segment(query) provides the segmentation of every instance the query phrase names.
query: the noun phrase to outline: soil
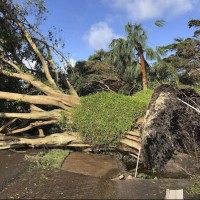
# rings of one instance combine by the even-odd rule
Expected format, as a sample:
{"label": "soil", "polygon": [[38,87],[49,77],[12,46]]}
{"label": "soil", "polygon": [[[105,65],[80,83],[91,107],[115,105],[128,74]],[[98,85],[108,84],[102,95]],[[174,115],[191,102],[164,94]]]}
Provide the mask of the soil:
{"label": "soil", "polygon": [[[27,154],[36,154],[39,150],[29,149],[24,152],[15,152],[8,150],[0,151],[0,199],[164,199],[165,197],[166,189],[184,189],[184,199],[188,198],[193,199],[199,199],[200,196],[188,192],[188,188],[192,186],[196,180],[192,179],[141,179],[121,180],[115,181],[111,180],[110,176],[100,176],[95,174],[85,175],[81,172],[70,172],[66,170],[60,169],[48,170],[30,169],[30,163],[24,160],[24,156]],[[79,171],[86,161],[85,154],[81,164],[80,155],[74,153],[73,158],[75,162],[77,156],[79,163],[77,166],[72,165]],[[91,162],[93,166],[96,166],[97,171],[99,163]],[[109,160],[107,159],[105,165],[108,165],[110,170]],[[110,162],[113,163],[113,157]]]}

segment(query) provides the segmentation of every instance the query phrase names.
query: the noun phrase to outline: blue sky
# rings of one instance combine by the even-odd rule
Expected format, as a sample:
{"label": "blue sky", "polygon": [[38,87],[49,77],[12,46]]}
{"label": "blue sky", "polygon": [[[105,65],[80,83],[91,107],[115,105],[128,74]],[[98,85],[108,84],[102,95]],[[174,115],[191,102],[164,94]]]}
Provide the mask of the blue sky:
{"label": "blue sky", "polygon": [[[83,60],[87,60],[89,56],[99,49],[102,48],[106,50],[112,39],[125,36],[124,26],[129,22],[134,23],[141,23],[148,35],[148,45],[152,47],[168,44],[173,42],[174,38],[181,37],[185,38],[192,36],[194,29],[189,29],[187,24],[190,19],[200,19],[200,0],[46,0],[45,4],[50,13],[47,16],[47,20],[42,28],[47,29],[53,26],[59,29],[63,29],[61,35],[66,44],[64,51],[66,53],[70,53],[72,61]],[[154,22],[158,19],[162,19],[166,21],[165,26],[161,28],[155,27]]]}

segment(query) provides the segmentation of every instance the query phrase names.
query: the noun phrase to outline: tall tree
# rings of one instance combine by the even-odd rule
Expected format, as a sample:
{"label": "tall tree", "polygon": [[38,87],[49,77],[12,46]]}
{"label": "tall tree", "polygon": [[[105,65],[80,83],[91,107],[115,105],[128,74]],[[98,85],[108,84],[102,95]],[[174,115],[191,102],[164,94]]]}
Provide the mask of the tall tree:
{"label": "tall tree", "polygon": [[128,94],[133,93],[131,92],[136,91],[140,88],[141,82],[140,84],[141,75],[140,77],[141,72],[141,68],[137,60],[135,59],[134,54],[134,50],[131,46],[128,40],[123,38],[117,38],[119,39],[114,39],[109,46],[110,50],[109,52],[109,56],[107,60],[108,63],[114,66],[117,70],[120,77],[124,82],[125,83],[123,87],[121,89],[122,92]]}
{"label": "tall tree", "polygon": [[77,62],[74,68],[68,70],[68,76],[70,81],[74,86],[77,92],[80,96],[86,95],[100,91],[113,91],[117,92],[122,84],[122,82],[119,77],[116,69],[112,66],[103,61],[100,60],[104,58],[102,58],[101,55],[96,54],[92,56],[91,56],[88,61]]}
{"label": "tall tree", "polygon": [[120,38],[116,39],[113,39],[110,45],[109,46],[110,50],[109,55],[110,53],[110,61],[112,65],[116,67],[120,75],[122,75],[124,72],[127,66],[131,66],[131,57],[130,59],[131,52],[130,48],[127,46],[129,45],[126,39]]}
{"label": "tall tree", "polygon": [[131,55],[131,61],[132,63],[134,58],[137,59],[137,55],[139,58],[139,62],[141,66],[142,80],[143,89],[145,90],[148,88],[147,73],[147,62],[145,59],[145,53],[147,58],[154,59],[156,58],[156,53],[152,50],[154,49],[149,48],[146,43],[147,41],[147,35],[146,33],[140,24],[135,24],[133,25],[129,23],[125,26],[125,28],[127,35],[127,41],[129,45],[129,47],[133,52]]}
{"label": "tall tree", "polygon": [[179,76],[180,81],[184,84],[199,84],[200,78],[200,42],[199,38],[200,32],[199,26],[200,28],[200,20],[190,20],[188,23],[189,28],[194,27],[196,28],[195,32],[193,37],[184,39],[182,38],[176,38],[174,43],[168,45],[163,47],[161,47],[167,51],[169,56],[164,59],[164,62],[174,68],[177,72]]}
{"label": "tall tree", "polygon": [[[111,43],[109,47],[110,47],[110,63],[115,66],[118,70],[121,76],[125,77],[125,81],[128,81],[132,83],[138,82],[138,78],[142,78],[142,86],[145,91],[148,87],[147,74],[147,68],[149,65],[147,61],[147,59],[153,60],[154,59],[158,57],[158,53],[151,48],[148,47],[146,43],[147,43],[147,35],[146,33],[140,24],[135,24],[133,25],[129,23],[125,26],[125,30],[127,34],[127,36],[125,39],[123,38],[114,39]],[[164,23],[163,21],[158,21],[157,23],[160,27]],[[138,68],[140,64],[140,71]],[[141,72],[141,77],[140,75]]]}

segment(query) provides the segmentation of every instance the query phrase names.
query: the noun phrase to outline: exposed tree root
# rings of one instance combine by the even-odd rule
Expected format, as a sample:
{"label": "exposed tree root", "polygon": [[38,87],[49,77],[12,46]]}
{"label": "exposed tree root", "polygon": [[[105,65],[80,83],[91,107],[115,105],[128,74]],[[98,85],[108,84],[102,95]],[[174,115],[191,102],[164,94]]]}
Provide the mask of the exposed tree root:
{"label": "exposed tree root", "polygon": [[153,95],[150,105],[143,122],[141,129],[142,144],[143,154],[145,165],[151,168],[163,169],[165,164],[172,156],[175,151],[187,153],[192,152],[199,150],[200,146],[200,115],[197,111],[181,102],[178,98],[196,108],[200,105],[200,97],[194,90],[190,89],[179,89],[173,86],[163,85],[156,89]]}

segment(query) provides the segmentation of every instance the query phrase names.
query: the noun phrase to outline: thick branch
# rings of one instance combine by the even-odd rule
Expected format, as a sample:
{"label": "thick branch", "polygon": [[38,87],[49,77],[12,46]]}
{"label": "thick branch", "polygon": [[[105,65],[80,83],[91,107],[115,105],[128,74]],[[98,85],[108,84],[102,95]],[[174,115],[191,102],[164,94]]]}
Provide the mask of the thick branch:
{"label": "thick branch", "polygon": [[[53,146],[51,145],[60,146],[64,145],[69,146],[75,144],[81,144],[85,146],[91,146],[87,144],[83,144],[83,143],[79,134],[77,133],[70,133],[64,132],[66,133],[57,133],[47,136],[44,138],[31,139],[25,138],[12,137],[8,136],[0,138],[0,149],[8,149],[13,147],[14,145],[16,149],[17,145],[19,146],[27,145],[32,146],[39,146],[48,145]],[[10,142],[9,140],[10,138]]]}
{"label": "thick branch", "polygon": [[4,70],[0,70],[0,74],[4,74],[4,75],[21,79],[29,83],[38,89],[42,92],[49,96],[50,96],[54,97],[60,101],[64,104],[69,105],[67,106],[72,106],[80,103],[80,99],[77,95],[77,97],[61,93],[59,90],[55,90],[48,86],[44,84],[40,81],[36,80],[33,76],[29,74],[19,73],[11,73],[8,71]]}
{"label": "thick branch", "polygon": [[[5,70],[0,70],[0,74],[4,74],[4,75],[17,78],[22,79],[29,83],[41,91],[48,95],[55,96],[56,98],[59,94],[63,94],[58,90],[56,90],[46,85],[40,81],[37,80],[33,75],[24,73],[20,72],[22,73],[13,73],[9,71]],[[10,64],[14,64],[12,63],[10,62]]]}
{"label": "thick branch", "polygon": [[32,104],[49,105],[53,105],[62,108],[66,110],[69,108],[61,102],[56,98],[43,95],[30,95],[14,93],[6,92],[0,92],[0,99],[12,100],[25,102],[28,103]]}
{"label": "thick branch", "polygon": [[50,120],[48,121],[39,121],[31,123],[26,127],[19,129],[11,131],[10,131],[6,134],[10,135],[20,133],[31,129],[36,127],[41,126],[52,124],[55,124],[59,121],[57,120]]}
{"label": "thick branch", "polygon": [[26,39],[33,50],[39,58],[42,64],[46,77],[50,84],[55,85],[53,86],[57,87],[49,71],[49,69],[46,61],[44,57],[41,53],[36,45],[33,41],[29,32],[27,31],[22,22],[20,22],[17,18],[12,12],[5,4],[6,3],[4,3],[0,1],[0,4],[6,11],[15,22],[16,22],[26,38]]}
{"label": "thick branch", "polygon": [[32,48],[39,58],[42,64],[46,77],[50,84],[54,85],[56,88],[57,86],[50,74],[49,69],[47,63],[45,59],[42,55],[39,50],[35,44],[32,40],[30,35],[21,22],[18,22],[18,24],[21,29],[24,33],[25,37],[27,38],[27,40]]}
{"label": "thick branch", "polygon": [[11,66],[18,72],[20,72],[21,71],[19,67],[20,66],[18,66],[12,62],[7,60],[2,56],[0,56],[0,60],[1,60]]}
{"label": "thick branch", "polygon": [[0,117],[3,118],[11,118],[28,119],[33,119],[38,120],[42,119],[46,120],[50,119],[54,119],[58,120],[60,117],[60,112],[64,111],[63,110],[55,109],[56,110],[42,112],[26,113],[6,113],[0,112]]}
{"label": "thick branch", "polygon": [[50,49],[50,44],[49,46],[45,40],[44,36],[37,30],[33,29],[35,28],[31,26],[32,30],[34,31],[42,37],[42,40],[37,39],[39,38],[33,38],[36,40],[41,42],[46,46],[48,54],[48,61],[51,65],[55,75],[55,81],[57,85],[58,83],[58,72],[57,67],[53,59],[52,58],[51,50]]}
{"label": "thick branch", "polygon": [[18,119],[15,118],[11,120],[5,124],[1,127],[0,128],[0,132],[13,123]]}

